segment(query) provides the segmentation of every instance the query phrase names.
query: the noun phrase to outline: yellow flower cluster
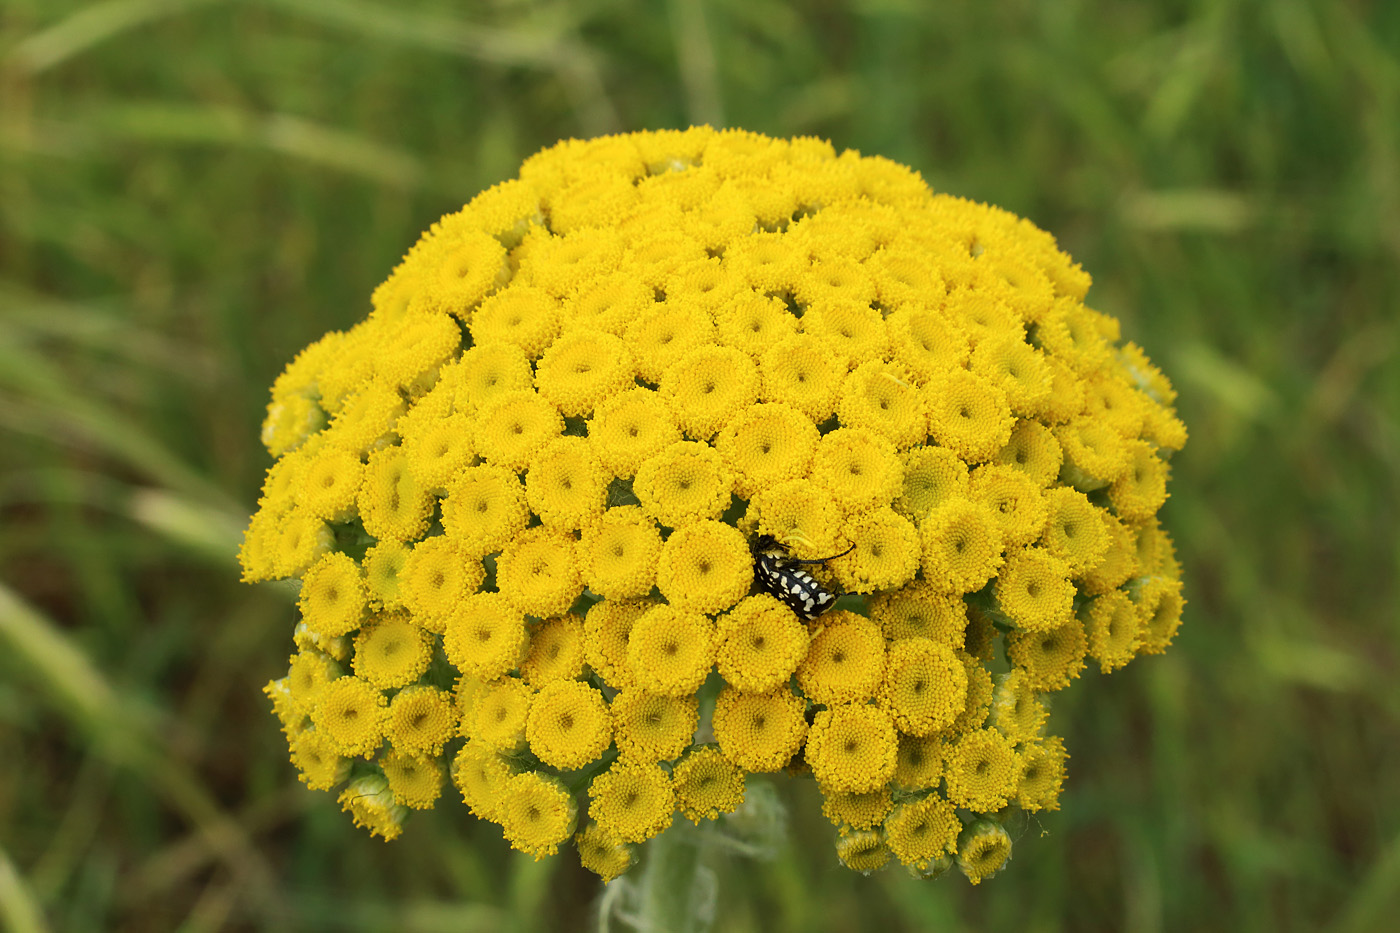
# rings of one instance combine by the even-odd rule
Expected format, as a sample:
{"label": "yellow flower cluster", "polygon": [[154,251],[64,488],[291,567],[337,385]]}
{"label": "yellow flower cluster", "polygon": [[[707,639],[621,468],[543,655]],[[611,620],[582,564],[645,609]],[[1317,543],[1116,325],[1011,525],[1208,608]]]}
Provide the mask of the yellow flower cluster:
{"label": "yellow flower cluster", "polygon": [[[976,884],[1009,859],[1008,811],[1056,809],[1068,754],[1047,730],[1047,693],[1065,688],[1092,658],[1105,673],[1168,647],[1182,616],[1180,565],[1156,514],[1165,500],[1170,457],[1187,439],[1169,382],[1108,316],[1084,304],[1090,279],[1042,230],[995,208],[932,192],[913,170],[816,141],[699,128],[562,142],[430,229],[374,294],[368,319],[305,348],[275,382],[261,437],[275,458],[240,552],[246,580],[300,580],[300,620],[288,673],[265,688],[305,784],[339,793],[357,825],[392,840],[411,810],[433,807],[449,778],[475,816],[498,823],[511,845],[540,859],[572,840],[584,864],[608,881],[634,863],[634,848],[676,819],[721,820],[741,806],[749,773],[811,774],[820,787],[841,863],[865,873],[897,860],[921,878],[958,866]],[[756,577],[753,541],[769,534],[841,601],[808,622]]]}

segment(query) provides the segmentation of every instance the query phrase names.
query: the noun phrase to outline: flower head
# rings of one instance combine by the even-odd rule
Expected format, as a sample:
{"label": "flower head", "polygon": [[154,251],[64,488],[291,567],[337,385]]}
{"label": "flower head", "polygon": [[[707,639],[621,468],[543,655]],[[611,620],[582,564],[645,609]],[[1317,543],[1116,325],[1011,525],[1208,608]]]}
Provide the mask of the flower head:
{"label": "flower head", "polygon": [[[976,883],[998,871],[1009,853],[1001,827],[976,816],[1006,807],[1054,809],[1064,774],[1064,743],[1048,733],[1046,693],[1066,688],[1091,657],[1105,673],[1168,647],[1182,619],[1181,565],[1157,515],[1167,496],[1169,456],[1187,441],[1170,383],[1111,317],[1084,304],[1091,279],[1042,230],[1000,209],[931,191],[917,173],[886,159],[836,151],[828,142],[704,127],[561,142],[432,227],[372,295],[368,319],[308,346],[273,384],[262,434],[274,460],[238,554],[246,581],[298,580],[300,612],[289,670],[265,688],[303,782],[318,789],[342,788],[341,805],[374,834],[397,837],[407,809],[434,807],[448,774],[473,814],[499,824],[511,846],[541,859],[575,836],[581,861],[607,882],[633,863],[634,848],[674,818],[748,820],[765,805],[758,793],[741,809],[748,773],[784,771],[817,779],[843,865],[868,873],[896,858],[921,879],[958,865]],[[585,792],[591,821],[574,835]],[[964,830],[956,808],[975,811]]]}

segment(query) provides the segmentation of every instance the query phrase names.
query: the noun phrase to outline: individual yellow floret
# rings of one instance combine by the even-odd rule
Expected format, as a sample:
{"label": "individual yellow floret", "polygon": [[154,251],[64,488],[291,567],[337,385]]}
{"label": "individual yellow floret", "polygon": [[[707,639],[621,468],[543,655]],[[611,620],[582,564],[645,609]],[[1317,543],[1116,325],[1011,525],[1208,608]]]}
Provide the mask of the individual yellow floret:
{"label": "individual yellow floret", "polygon": [[391,702],[385,730],[386,736],[395,749],[434,756],[441,755],[444,745],[457,734],[458,712],[451,696],[445,691],[426,685],[414,685],[399,691]]}
{"label": "individual yellow floret", "polygon": [[717,519],[729,505],[734,478],[718,452],[708,445],[689,441],[681,441],[672,444],[644,461],[637,470],[633,489],[644,511],[665,526],[677,528],[702,520]]}
{"label": "individual yellow floret", "polygon": [[441,503],[441,520],[448,537],[452,539],[463,554],[480,557],[502,549],[517,534],[525,528],[529,520],[525,491],[516,474],[509,468],[483,465],[465,468],[451,485]]}
{"label": "individual yellow floret", "polygon": [[664,287],[678,270],[692,263],[704,260],[706,256],[705,248],[698,240],[681,230],[678,222],[668,229],[654,229],[652,235],[635,237],[633,245],[628,248],[623,265],[643,281],[664,293]]}
{"label": "individual yellow floret", "polygon": [[453,760],[451,768],[452,779],[472,813],[482,819],[499,821],[501,817],[501,803],[506,786],[513,773],[511,763],[488,743],[471,739],[460,749]]}
{"label": "individual yellow floret", "polygon": [[485,686],[475,703],[475,719],[471,731],[471,742],[482,742],[502,753],[511,754],[524,747],[529,714],[536,693],[520,680],[512,677],[504,677]]}
{"label": "individual yellow floret", "polygon": [[405,430],[402,448],[409,470],[421,489],[437,492],[444,492],[456,476],[474,461],[476,452],[473,436],[474,422],[467,414],[459,412],[439,418],[412,422],[411,428]]}
{"label": "individual yellow floret", "polygon": [[912,523],[887,505],[852,516],[843,532],[854,547],[849,553],[832,562],[832,567],[841,586],[848,592],[867,593],[898,588],[913,579],[920,567],[921,551],[919,532]]}
{"label": "individual yellow floret", "polygon": [[329,683],[343,674],[343,669],[334,659],[313,648],[304,648],[291,658],[286,683],[292,703],[304,715],[309,715],[314,708],[324,687]]}
{"label": "individual yellow floret", "polygon": [[974,886],[993,876],[1004,867],[1011,856],[1012,844],[1009,834],[1001,824],[988,819],[978,819],[967,825],[959,836],[956,862],[959,868]]}
{"label": "individual yellow floret", "polygon": [[655,391],[640,387],[628,390],[599,405],[588,427],[595,454],[607,469],[617,476],[632,477],[644,462],[681,440],[681,433],[671,409]]}
{"label": "individual yellow floret", "polygon": [[559,339],[540,358],[535,378],[539,393],[553,403],[565,416],[580,417],[590,415],[597,406],[634,386],[635,365],[630,352],[621,339],[611,334],[600,331],[577,329]]}
{"label": "individual yellow floret", "polygon": [[399,577],[402,600],[417,624],[432,632],[443,632],[449,618],[462,603],[481,586],[485,577],[485,570],[480,560],[469,555],[453,537],[439,535],[418,542],[408,556]]}
{"label": "individual yellow floret", "polygon": [[309,628],[324,635],[335,636],[344,635],[359,627],[365,612],[367,599],[359,566],[347,555],[340,553],[325,554],[306,574],[299,599],[302,616]]}
{"label": "individual yellow floret", "polygon": [[846,868],[864,875],[869,875],[886,866],[892,854],[883,833],[869,830],[858,830],[839,837],[836,842],[837,857]]}
{"label": "individual yellow floret", "polygon": [[889,352],[889,336],[881,313],[866,302],[844,298],[827,298],[808,306],[802,317],[803,331],[829,350],[849,368],[854,368],[862,361],[881,358]]}
{"label": "individual yellow floret", "polygon": [[1127,472],[1129,465],[1129,450],[1124,439],[1105,424],[1091,419],[1078,419],[1055,429],[1054,433],[1061,446],[1064,459],[1061,474],[1061,480],[1084,492],[1090,492],[1108,485]]}
{"label": "individual yellow floret", "polygon": [[472,316],[470,325],[473,341],[478,344],[497,342],[513,343],[521,348],[529,359],[538,359],[560,333],[561,321],[558,301],[542,289],[521,285],[514,284],[486,299]]}
{"label": "individual yellow floret", "polygon": [[1047,631],[1031,632],[1010,632],[1007,637],[1007,654],[1012,664],[1025,670],[1027,678],[1034,689],[1041,692],[1050,692],[1062,689],[1082,671],[1087,650],[1087,641],[1083,625],[1071,615],[1066,621]]}
{"label": "individual yellow floret", "polygon": [[713,728],[716,740],[725,757],[747,771],[756,772],[772,772],[780,770],[797,754],[806,736],[808,725],[804,716],[805,703],[784,686],[770,693],[760,694],[744,693],[727,686],[718,694],[713,719]]}
{"label": "individual yellow floret", "polygon": [[1026,746],[1019,751],[1019,775],[1016,802],[1022,809],[1033,812],[1059,809],[1058,797],[1065,777],[1065,762],[1068,757],[1062,739],[1055,736],[1049,736]]}
{"label": "individual yellow floret", "polygon": [[1128,467],[1109,487],[1108,498],[1117,517],[1129,522],[1143,521],[1151,517],[1161,508],[1167,497],[1166,486],[1169,470],[1167,465],[1146,441],[1129,441],[1126,447]]}
{"label": "individual yellow floret", "polygon": [[558,779],[536,772],[528,771],[513,776],[506,782],[501,806],[504,835],[514,849],[531,855],[538,860],[557,852],[558,846],[570,838],[576,826],[576,803],[574,797]]}
{"label": "individual yellow floret", "polygon": [[1071,615],[1075,593],[1068,564],[1045,549],[1037,547],[1019,549],[1011,554],[996,581],[993,590],[1000,611],[1022,632],[1046,632],[1062,624]]}
{"label": "individual yellow floret", "polygon": [[659,765],[633,760],[619,760],[607,771],[594,778],[589,787],[590,815],[598,824],[618,838],[630,842],[641,842],[659,833],[672,823],[676,807],[676,796],[669,776]]}
{"label": "individual yellow floret", "polygon": [[873,696],[883,679],[886,660],[884,639],[876,625],[866,618],[848,612],[836,611],[821,617],[821,624],[812,637],[806,653],[797,670],[797,678],[802,691],[812,702],[829,706],[845,703],[863,702]]}
{"label": "individual yellow floret", "polygon": [[920,529],[922,541],[922,564],[925,580],[940,591],[958,595],[979,590],[995,575],[1002,564],[1003,538],[994,513],[984,503],[966,498],[953,498],[940,505],[925,518]]}
{"label": "individual yellow floret", "polygon": [[1107,553],[1110,543],[1107,530],[1100,516],[1102,511],[1092,504],[1084,494],[1071,488],[1062,487],[1046,491],[1044,498],[1047,509],[1047,521],[1040,542],[1050,553],[1066,562],[1073,576],[1078,577],[1101,562]]}
{"label": "individual yellow floret", "polygon": [[1016,794],[1019,775],[1018,759],[1010,741],[995,729],[981,729],[964,734],[947,746],[945,752],[945,773],[949,800],[954,804],[978,812],[990,812],[1000,809]]}
{"label": "individual yellow floret", "polygon": [[961,326],[942,312],[932,307],[914,305],[899,308],[886,319],[894,359],[910,369],[915,383],[923,385],[946,374],[963,368],[970,355],[969,339]]}
{"label": "individual yellow floret", "polygon": [[991,659],[990,651],[980,658],[964,650],[956,652],[959,659],[962,663],[968,679],[967,702],[963,709],[955,719],[950,730],[953,733],[967,732],[986,725],[995,691],[992,675],[982,661]]}
{"label": "individual yellow floret", "polygon": [[698,724],[698,702],[696,696],[669,696],[652,692],[636,687],[630,687],[617,694],[610,707],[614,722],[618,748],[624,756],[649,761],[668,761],[676,758],[690,745]]}
{"label": "individual yellow floret", "polygon": [[311,629],[302,621],[297,624],[293,633],[293,641],[300,650],[307,651],[314,650],[322,653],[342,664],[350,658],[352,643],[347,636],[327,636]]}
{"label": "individual yellow floret", "polygon": [[416,682],[427,669],[433,655],[433,639],[429,633],[417,625],[404,613],[391,613],[372,618],[357,634],[354,641],[353,672],[381,689],[398,688]]}
{"label": "individual yellow floret", "polygon": [[413,474],[409,458],[401,448],[391,447],[376,451],[369,456],[358,496],[358,510],[367,533],[381,540],[411,541],[421,536],[427,527],[434,501],[428,491]]}
{"label": "individual yellow floret", "polygon": [[281,530],[279,526],[282,515],[263,507],[252,516],[239,547],[238,559],[242,571],[241,580],[248,583],[268,581],[279,577],[277,546]]}
{"label": "individual yellow floret", "polygon": [[832,416],[848,371],[845,360],[811,334],[799,333],[786,338],[770,346],[760,359],[761,396],[764,401],[781,402],[790,405],[819,424]]}
{"label": "individual yellow floret", "polygon": [[1002,389],[1013,412],[1021,416],[1034,416],[1042,410],[1052,391],[1052,370],[1040,351],[1026,343],[1019,333],[1009,333],[979,341],[971,355],[970,366],[972,372],[981,376]]}
{"label": "individual yellow floret", "polygon": [[987,724],[1007,737],[1013,745],[1019,745],[1037,737],[1044,726],[1049,712],[1032,687],[1024,671],[1014,668],[1010,673],[999,675],[995,678],[990,711]]}
{"label": "individual yellow floret", "polygon": [[813,263],[798,279],[793,296],[799,304],[805,307],[830,301],[845,301],[868,306],[876,299],[876,287],[872,278],[861,263],[847,257],[834,256]]}
{"label": "individual yellow floret", "polygon": [[322,447],[312,455],[306,466],[300,487],[301,504],[308,513],[329,522],[346,522],[355,516],[355,505],[363,473],[363,465],[358,455],[335,447]]}
{"label": "individual yellow floret", "polygon": [[324,410],[313,399],[300,395],[292,395],[280,398],[274,395],[267,407],[267,413],[261,427],[260,439],[269,452],[276,458],[298,448],[327,424]]}
{"label": "individual yellow floret", "polygon": [[929,795],[901,803],[885,821],[885,838],[890,849],[903,865],[926,869],[935,860],[946,853],[954,851],[961,824],[957,817],[953,804],[936,794]]}
{"label": "individual yellow floret", "polygon": [[897,739],[894,724],[889,713],[874,705],[860,704],[844,704],[817,712],[806,741],[805,757],[816,779],[825,791],[858,794],[868,793],[885,786],[893,776],[896,765]]}
{"label": "individual yellow floret", "polygon": [[1088,602],[1081,615],[1085,624],[1089,657],[1097,661],[1102,672],[1108,673],[1124,666],[1134,658],[1139,648],[1141,624],[1137,609],[1127,594],[1120,590],[1112,590]]}
{"label": "individual yellow floret", "polygon": [[756,290],[776,294],[789,293],[810,264],[806,257],[798,253],[784,234],[773,232],[760,232],[739,241],[727,249],[723,261],[725,266]]}
{"label": "individual yellow floret", "polygon": [[453,238],[439,262],[439,274],[429,287],[434,307],[466,319],[483,298],[508,279],[509,270],[506,264],[506,251],[495,238],[484,233],[464,230]]}
{"label": "individual yellow floret", "polygon": [[[630,171],[625,174],[615,173],[603,168],[586,167],[583,163],[564,176],[563,184],[556,188],[550,186],[542,189],[545,210],[550,219],[551,230],[556,233],[566,233],[599,225],[604,218],[613,217],[635,205],[639,197],[632,180],[636,176]],[[533,176],[521,175],[532,180]]]}
{"label": "individual yellow floret", "polygon": [[588,664],[611,688],[620,689],[636,684],[627,656],[631,632],[637,620],[657,604],[647,600],[628,600],[606,599],[590,607],[584,619],[586,636],[585,649]]}
{"label": "individual yellow floret", "polygon": [[1004,297],[995,294],[995,289],[974,288],[958,286],[950,290],[944,306],[948,314],[965,329],[974,350],[982,343],[1007,336],[1022,337],[1024,330],[1021,320],[1009,303],[998,299]]}
{"label": "individual yellow floret", "polygon": [[527,723],[527,737],[532,753],[547,765],[563,770],[578,769],[598,759],[612,742],[613,726],[611,714],[600,692],[590,685],[579,681],[553,681],[541,688],[531,705]]}
{"label": "individual yellow floret", "polygon": [[623,248],[623,241],[614,231],[594,227],[571,232],[563,236],[533,236],[520,264],[518,280],[539,287],[557,297],[569,295],[585,284],[601,276],[615,271],[621,259]]}
{"label": "individual yellow floret", "polygon": [[406,406],[398,391],[381,384],[370,383],[350,396],[332,419],[324,434],[328,444],[362,455],[391,439],[393,428]]}
{"label": "individual yellow floret", "polygon": [[291,740],[290,749],[291,763],[298,769],[300,781],[313,790],[329,790],[349,777],[351,770],[351,762],[339,752],[334,742],[316,729],[306,729]]}
{"label": "individual yellow floret", "polygon": [[761,491],[751,500],[745,518],[756,517],[757,533],[770,535],[786,546],[800,559],[817,559],[830,556],[843,549],[842,526],[843,514],[831,492],[804,479],[797,479],[782,483]]}
{"label": "individual yellow floret", "polygon": [[581,437],[565,436],[550,440],[531,460],[526,478],[526,495],[531,509],[547,526],[574,531],[602,512],[606,506],[608,484],[611,478],[593,454],[589,439]]}
{"label": "individual yellow floret", "polygon": [[973,373],[958,369],[941,374],[930,379],[924,390],[929,412],[930,435],[941,446],[951,449],[968,463],[984,462],[994,456],[1009,440],[1015,420],[1003,390],[988,380]]}
{"label": "individual yellow floret", "polygon": [[[621,337],[629,324],[654,302],[654,290],[627,272],[616,272],[599,278],[580,287],[576,293],[565,299],[562,308],[564,334],[577,330],[599,331]],[[629,356],[629,366],[635,366],[635,361]]]}
{"label": "individual yellow floret", "polygon": [[397,804],[415,809],[431,809],[440,796],[445,774],[442,766],[436,759],[395,748],[378,761],[388,781],[389,788]]}
{"label": "individual yellow floret", "polygon": [[963,647],[968,621],[967,608],[960,593],[950,592],[925,578],[909,584],[897,590],[878,594],[868,603],[870,618],[879,626],[886,638],[893,641],[905,638],[920,637],[957,649]]}
{"label": "individual yellow floret", "polygon": [[890,714],[901,732],[917,735],[926,735],[947,728],[965,707],[968,687],[967,672],[952,649],[924,638],[907,638],[891,644],[877,700]]}
{"label": "individual yellow floret", "polygon": [[510,603],[526,614],[542,618],[564,614],[582,594],[583,587],[577,553],[577,543],[571,535],[545,525],[526,529],[515,536],[505,547],[497,560],[497,587]]}
{"label": "individual yellow floret", "polygon": [[719,815],[734,812],[743,802],[746,789],[746,773],[726,757],[717,746],[706,745],[695,748],[672,769],[672,780],[679,812],[697,825],[702,819],[715,820]]}
{"label": "individual yellow floret", "polygon": [[[869,830],[881,825],[893,806],[890,787],[886,785],[873,790],[859,793],[852,793],[830,790],[823,787],[822,813],[845,834],[862,830]],[[811,755],[811,740],[809,739],[807,754]]]}
{"label": "individual yellow floret", "polygon": [[756,402],[759,392],[759,375],[757,366],[747,354],[730,347],[701,345],[691,349],[668,367],[660,380],[659,393],[675,413],[679,425],[688,437],[702,441],[709,439],[744,409]]}
{"label": "individual yellow floret", "polygon": [[449,661],[460,671],[483,680],[495,680],[518,665],[525,643],[525,624],[523,615],[501,593],[478,593],[463,599],[447,619],[443,647]]}
{"label": "individual yellow floret", "polygon": [[577,679],[582,675],[585,662],[585,630],[582,622],[577,616],[570,614],[545,620],[529,630],[526,656],[520,665],[521,678],[537,689],[556,681]]}
{"label": "individual yellow floret", "polygon": [[[662,286],[667,299],[693,299],[713,313],[741,294],[753,294],[744,282],[723,266],[718,259],[707,256],[684,263],[677,267]],[[703,221],[693,227],[704,226]],[[752,215],[748,221],[752,225]]]}
{"label": "individual yellow floret", "polygon": [[929,432],[925,399],[914,383],[912,372],[901,365],[875,359],[860,363],[846,378],[836,412],[842,425],[871,431],[886,438],[901,450],[922,444]]}
{"label": "individual yellow floret", "polygon": [[861,429],[840,428],[823,436],[818,445],[811,469],[812,481],[821,485],[831,492],[841,506],[849,511],[865,509],[888,504],[898,495],[902,484],[903,470],[893,445],[883,437]]}
{"label": "individual yellow floret", "polygon": [[382,742],[384,722],[386,715],[386,700],[379,690],[367,681],[358,677],[344,676],[329,682],[321,691],[312,715],[312,720],[318,730],[332,742],[339,753],[348,757],[370,757]]}
{"label": "individual yellow floret", "polygon": [[916,446],[899,455],[904,468],[902,491],[892,504],[895,510],[919,525],[929,513],[948,500],[966,496],[968,487],[968,467],[953,451],[937,446]]}
{"label": "individual yellow floret", "polygon": [[353,781],[340,795],[338,800],[344,811],[351,814],[355,826],[366,829],[390,842],[401,834],[403,821],[407,814],[407,808],[397,803],[387,781],[377,775],[367,775]]}
{"label": "individual yellow floret", "polygon": [[1097,509],[1097,513],[1105,529],[1109,545],[1104,557],[1080,577],[1081,592],[1085,595],[1100,595],[1118,588],[1139,572],[1140,567],[1137,552],[1136,539],[1131,529],[1105,509]]}
{"label": "individual yellow floret", "polygon": [[942,779],[943,767],[944,741],[936,735],[916,736],[900,732],[895,771],[893,779],[894,785],[907,791],[918,791],[937,787]]}
{"label": "individual yellow floret", "polygon": [[753,579],[753,558],[747,541],[740,530],[721,522],[707,520],[694,522],[674,530],[662,546],[657,565],[657,586],[668,601],[676,607],[711,614],[724,610],[735,604],[750,589]]}
{"label": "individual yellow floret", "polygon": [[335,543],[334,533],[324,522],[298,510],[290,513],[280,520],[281,527],[271,548],[276,575],[282,577],[301,577],[321,557],[331,550]]}
{"label": "individual yellow floret", "polygon": [[704,681],[715,661],[714,624],[698,611],[680,609],[670,605],[655,605],[634,622],[627,639],[627,663],[635,682],[646,690],[670,696],[683,696],[694,693]]}
{"label": "individual yellow floret", "polygon": [[1140,626],[1140,653],[1158,654],[1163,652],[1170,643],[1179,626],[1185,602],[1182,595],[1182,585],[1179,579],[1172,577],[1153,576],[1132,591],[1138,614]]}
{"label": "individual yellow floret", "polygon": [[698,299],[687,297],[655,303],[641,312],[626,328],[624,340],[633,353],[638,375],[649,384],[659,384],[667,370],[694,349],[713,344],[715,329],[711,314]]}
{"label": "individual yellow floret", "polygon": [[808,417],[790,405],[779,403],[761,403],[745,407],[719,434],[713,443],[734,474],[736,495],[749,500],[759,492],[785,482],[800,479],[806,472],[819,441],[819,432]]}
{"label": "individual yellow floret", "polygon": [[625,873],[635,861],[633,847],[614,836],[597,823],[592,823],[575,836],[575,844],[579,852],[581,866],[597,874],[605,884]]}
{"label": "individual yellow floret", "polygon": [[761,292],[745,290],[734,295],[715,311],[718,338],[723,344],[741,350],[757,361],[761,361],[768,348],[797,332],[798,320],[779,298]]}
{"label": "individual yellow floret", "polygon": [[533,382],[533,371],[530,361],[523,350],[516,344],[501,341],[492,343],[479,343],[464,352],[458,361],[445,367],[433,395],[441,391],[451,393],[451,410],[472,413],[486,410],[507,393],[531,389]]}
{"label": "individual yellow floret", "polygon": [[995,519],[1004,544],[1009,548],[1027,545],[1041,537],[1046,525],[1047,505],[1043,491],[1025,473],[1007,466],[987,464],[972,471],[969,488],[970,497],[986,505]]}
{"label": "individual yellow floret", "polygon": [[656,568],[663,542],[655,522],[644,514],[638,505],[609,508],[600,518],[589,523],[583,530],[579,551],[584,581],[592,592],[609,599],[639,598],[650,592],[656,580]]}
{"label": "individual yellow floret", "polygon": [[892,309],[914,306],[935,306],[947,291],[941,277],[924,256],[909,247],[887,247],[880,250],[866,260],[865,267],[875,285],[877,298],[882,307]]}
{"label": "individual yellow floret", "polygon": [[501,394],[482,412],[477,428],[478,452],[488,463],[518,472],[526,468],[531,460],[547,442],[563,432],[563,419],[558,410],[547,399],[528,390],[517,390]]}
{"label": "individual yellow floret", "polygon": [[809,634],[794,613],[776,598],[765,593],[744,598],[717,622],[717,669],[725,681],[742,691],[760,693],[769,691],[788,681],[807,652]]}
{"label": "individual yellow floret", "polygon": [[389,330],[389,337],[375,359],[376,379],[394,386],[413,397],[421,394],[426,386],[431,384],[440,366],[454,357],[460,348],[462,334],[457,322],[447,315],[436,314],[416,316],[410,320],[395,322]]}
{"label": "individual yellow floret", "polygon": [[1022,420],[1017,422],[1006,445],[994,456],[994,462],[1020,470],[1041,487],[1050,486],[1059,474],[1063,458],[1060,446],[1052,431],[1040,422],[1032,420]]}

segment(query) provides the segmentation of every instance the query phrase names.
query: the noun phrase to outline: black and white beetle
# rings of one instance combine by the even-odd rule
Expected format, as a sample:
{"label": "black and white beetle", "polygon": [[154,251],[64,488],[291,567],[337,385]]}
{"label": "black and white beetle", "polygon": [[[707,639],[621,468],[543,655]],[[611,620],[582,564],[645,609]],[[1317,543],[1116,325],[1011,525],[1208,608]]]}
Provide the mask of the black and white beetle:
{"label": "black and white beetle", "polygon": [[793,558],[787,548],[770,535],[762,535],[751,545],[755,560],[756,579],[761,589],[782,601],[805,622],[814,619],[832,606],[837,597],[801,567],[807,565],[819,565],[845,555],[855,548],[853,544],[840,554],[817,560],[800,560]]}

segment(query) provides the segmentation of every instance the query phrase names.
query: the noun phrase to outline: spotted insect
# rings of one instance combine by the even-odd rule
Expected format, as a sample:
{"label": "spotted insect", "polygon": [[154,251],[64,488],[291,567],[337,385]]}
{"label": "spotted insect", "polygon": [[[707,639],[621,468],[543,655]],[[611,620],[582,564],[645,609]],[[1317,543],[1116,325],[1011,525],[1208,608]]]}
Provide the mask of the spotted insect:
{"label": "spotted insect", "polygon": [[755,559],[756,580],[763,590],[781,600],[804,621],[813,619],[832,607],[838,594],[834,594],[803,569],[803,565],[820,565],[849,553],[854,548],[854,544],[839,554],[816,560],[801,560],[793,558],[787,548],[770,535],[762,535],[754,541],[752,548]]}

